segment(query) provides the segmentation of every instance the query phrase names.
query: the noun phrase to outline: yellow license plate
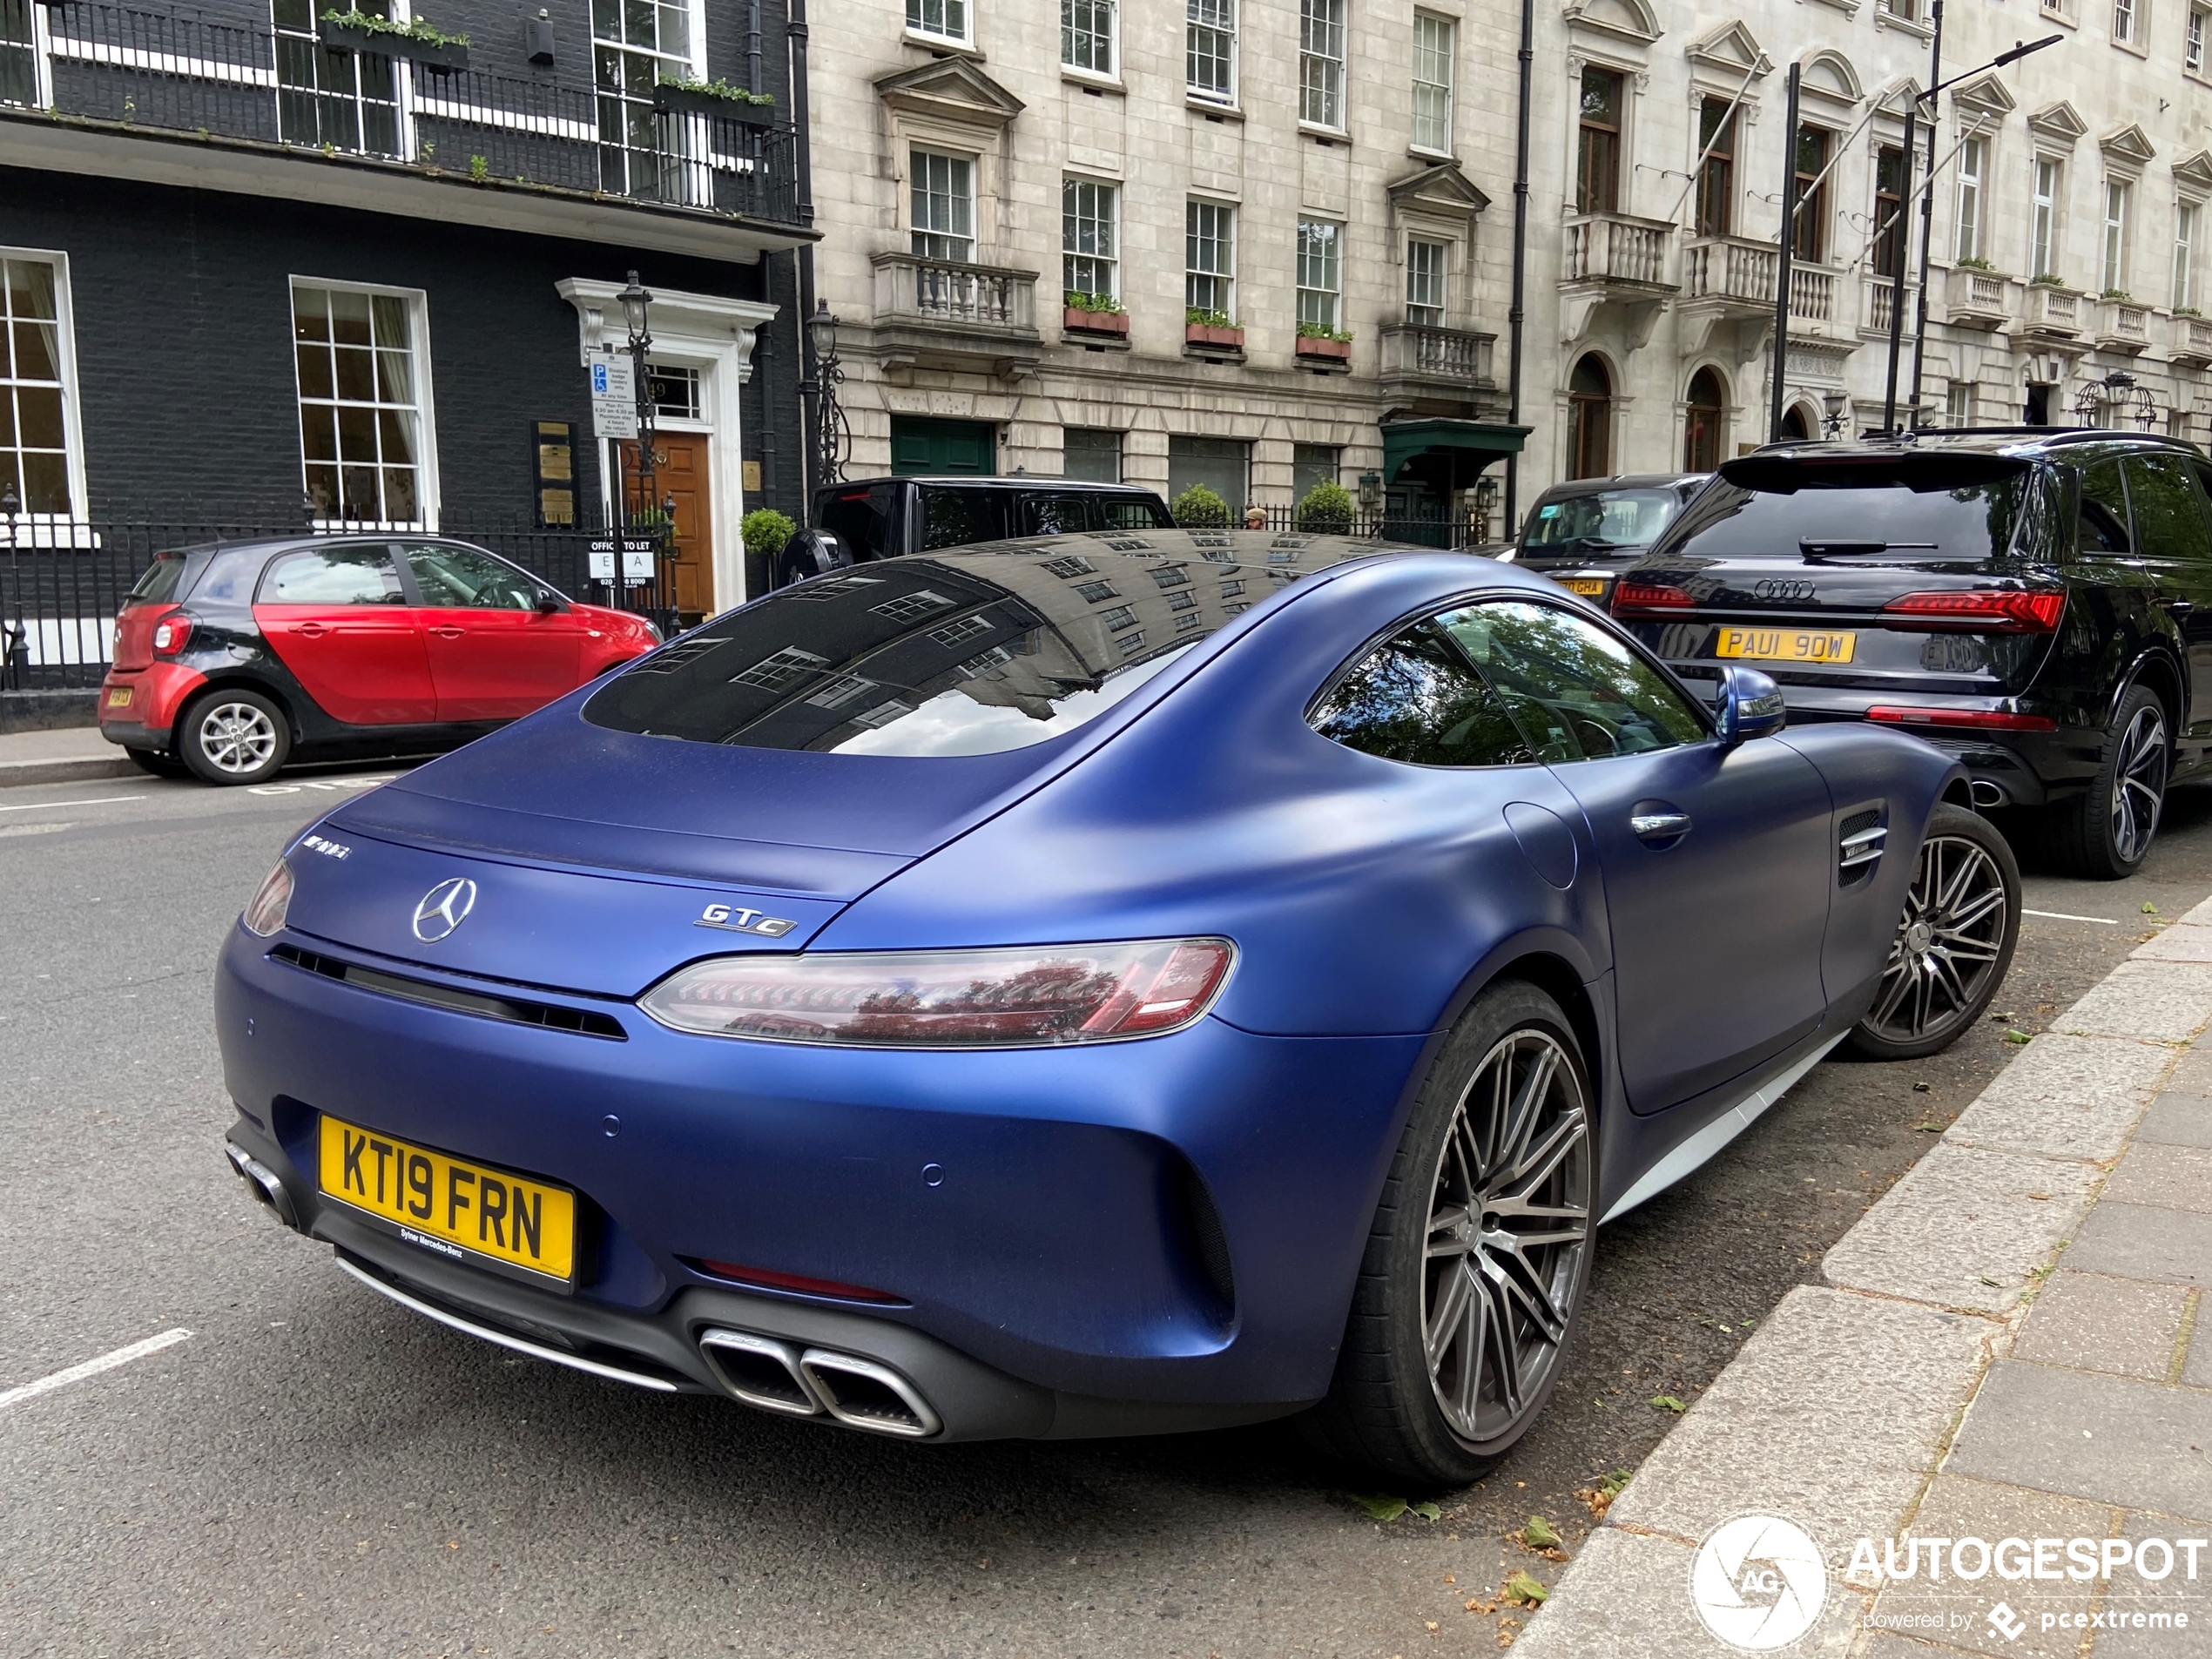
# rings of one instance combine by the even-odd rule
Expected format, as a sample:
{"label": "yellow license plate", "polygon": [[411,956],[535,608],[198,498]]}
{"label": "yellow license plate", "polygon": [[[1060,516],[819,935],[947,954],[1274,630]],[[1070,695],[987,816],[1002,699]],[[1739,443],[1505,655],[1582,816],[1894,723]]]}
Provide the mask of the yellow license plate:
{"label": "yellow license plate", "polygon": [[1599,597],[1603,596],[1606,587],[1605,579],[1599,577],[1558,577],[1554,579],[1570,591],[1585,597]]}
{"label": "yellow license plate", "polygon": [[1723,626],[1719,629],[1713,651],[1718,658],[1811,663],[1850,663],[1855,655],[1856,633],[1850,631]]}
{"label": "yellow license plate", "polygon": [[574,1195],[569,1190],[462,1160],[325,1116],[321,1122],[319,1178],[324,1196],[397,1225],[404,1238],[457,1259],[473,1254],[565,1282],[573,1277],[576,1227]]}
{"label": "yellow license plate", "polygon": [[112,688],[107,692],[106,705],[111,708],[128,707],[132,699],[132,690],[129,687]]}

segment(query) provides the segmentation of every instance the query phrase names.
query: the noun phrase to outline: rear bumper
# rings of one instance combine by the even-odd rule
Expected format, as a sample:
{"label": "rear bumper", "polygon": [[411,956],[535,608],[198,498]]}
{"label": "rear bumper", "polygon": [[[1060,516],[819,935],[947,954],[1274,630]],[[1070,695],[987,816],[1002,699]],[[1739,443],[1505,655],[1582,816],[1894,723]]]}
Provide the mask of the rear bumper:
{"label": "rear bumper", "polygon": [[[729,1392],[698,1345],[713,1325],[875,1359],[923,1386],[950,1437],[1145,1432],[1279,1415],[1325,1393],[1420,1038],[1264,1039],[1211,1020],[1170,1038],[1086,1049],[919,1055],[726,1042],[665,1031],[624,1002],[546,995],[617,1017],[626,1042],[512,1025],[378,995],[271,960],[266,944],[233,927],[218,975],[218,1022],[240,1145],[283,1183],[302,1231],[448,1310],[639,1359],[679,1386]],[[573,1186],[586,1219],[579,1286],[569,1295],[428,1253],[380,1222],[321,1200],[312,1178],[324,1110],[348,1121]],[[732,1287],[689,1264],[705,1259],[876,1288],[901,1298],[895,1307]],[[1202,1236],[1209,1207],[1225,1244],[1231,1285],[1225,1299]]]}
{"label": "rear bumper", "polygon": [[[165,751],[170,747],[174,724],[184,703],[206,679],[204,672],[178,664],[158,662],[139,670],[111,670],[102,683],[98,711],[98,730],[105,738],[127,747]],[[118,692],[128,693],[128,703],[117,707],[113,699]]]}

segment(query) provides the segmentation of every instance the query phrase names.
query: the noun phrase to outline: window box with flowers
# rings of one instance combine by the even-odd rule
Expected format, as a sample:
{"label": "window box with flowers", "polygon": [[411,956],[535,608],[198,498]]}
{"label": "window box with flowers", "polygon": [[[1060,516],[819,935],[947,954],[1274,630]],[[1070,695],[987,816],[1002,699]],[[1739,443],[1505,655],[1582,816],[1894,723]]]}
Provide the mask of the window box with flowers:
{"label": "window box with flowers", "polygon": [[1298,357],[1331,364],[1348,366],[1353,336],[1350,332],[1310,323],[1298,324],[1295,351]]}
{"label": "window box with flowers", "polygon": [[1244,331],[1240,326],[1235,325],[1225,312],[1192,307],[1186,311],[1186,347],[1205,351],[1242,352],[1244,341]]}
{"label": "window box with flowers", "polygon": [[320,16],[318,33],[323,45],[334,52],[402,57],[439,74],[468,69],[471,40],[468,35],[445,33],[421,16],[401,23],[354,9],[345,11],[326,10]]}
{"label": "window box with flowers", "polygon": [[711,82],[687,79],[658,81],[653,91],[653,106],[657,112],[688,114],[731,119],[746,127],[766,129],[772,126],[773,96],[752,92],[720,79]]}
{"label": "window box with flowers", "polygon": [[1122,304],[1113,295],[1068,290],[1063,294],[1062,331],[1127,338],[1130,320]]}

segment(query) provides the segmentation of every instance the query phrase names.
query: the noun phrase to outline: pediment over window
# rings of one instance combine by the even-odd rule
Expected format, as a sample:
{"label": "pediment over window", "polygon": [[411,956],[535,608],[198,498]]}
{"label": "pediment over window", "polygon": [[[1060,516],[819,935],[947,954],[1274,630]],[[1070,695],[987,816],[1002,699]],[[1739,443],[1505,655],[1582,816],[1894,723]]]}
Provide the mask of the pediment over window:
{"label": "pediment over window", "polygon": [[1877,98],[1878,106],[1886,113],[1901,118],[1917,98],[1921,89],[1916,78],[1905,77],[1890,85]]}
{"label": "pediment over window", "polygon": [[1952,95],[1955,105],[1976,112],[2001,118],[2013,112],[2017,107],[2016,100],[2000,78],[1993,74],[1987,74],[1954,89]]}
{"label": "pediment over window", "polygon": [[1489,206],[1489,199],[1453,163],[1441,163],[1422,168],[1386,185],[1387,193],[1399,209],[1458,217],[1478,214]]}
{"label": "pediment over window", "polygon": [[2186,185],[2212,192],[2212,151],[2201,150],[2173,164],[2173,171],[2177,179]]}
{"label": "pediment over window", "polygon": [[1025,108],[1023,102],[974,64],[963,59],[950,58],[934,61],[877,78],[874,84],[879,97],[892,108],[974,126],[1001,128],[1013,121]]}
{"label": "pediment over window", "polygon": [[2119,162],[2140,165],[2155,158],[2156,149],[2139,125],[2131,123],[2101,137],[2099,141],[2100,146],[2107,158]]}
{"label": "pediment over window", "polygon": [[1864,98],[1864,88],[1851,61],[1837,51],[1823,50],[1812,52],[1801,60],[1801,91],[1804,97],[1833,105],[1855,105]]}
{"label": "pediment over window", "polygon": [[1773,64],[1747,26],[1741,20],[1730,22],[1690,42],[1685,51],[1691,63],[1729,78],[1732,82],[1741,82],[1748,72],[1757,78],[1768,73]]}
{"label": "pediment over window", "polygon": [[2088,131],[2086,122],[2070,103],[2061,100],[2029,114],[2027,120],[2028,126],[2040,137],[2069,148]]}
{"label": "pediment over window", "polygon": [[1649,0],[1568,0],[1561,14],[1570,25],[1645,44],[1656,41],[1664,32]]}

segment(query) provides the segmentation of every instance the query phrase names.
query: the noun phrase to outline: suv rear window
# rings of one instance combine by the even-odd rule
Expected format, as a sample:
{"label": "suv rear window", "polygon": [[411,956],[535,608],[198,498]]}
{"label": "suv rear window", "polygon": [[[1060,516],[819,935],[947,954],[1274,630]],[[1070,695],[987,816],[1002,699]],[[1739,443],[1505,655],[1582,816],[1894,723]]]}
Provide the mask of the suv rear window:
{"label": "suv rear window", "polygon": [[1702,558],[1802,556],[1811,559],[1862,556],[1907,561],[1985,561],[2010,552],[2030,491],[2030,473],[2023,467],[1961,466],[1956,471],[1918,466],[1907,473],[1767,464],[1744,470],[1747,482],[1736,482],[1737,463],[1727,463],[1718,479],[1676,520],[1658,552],[1691,552]]}

